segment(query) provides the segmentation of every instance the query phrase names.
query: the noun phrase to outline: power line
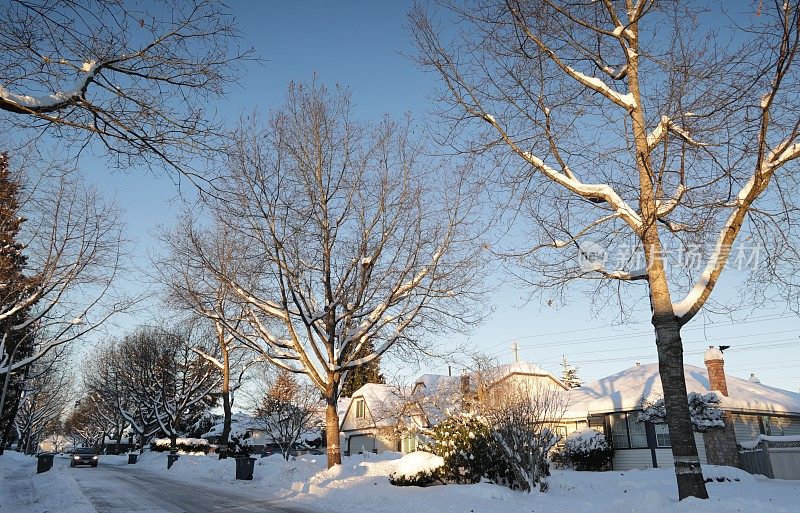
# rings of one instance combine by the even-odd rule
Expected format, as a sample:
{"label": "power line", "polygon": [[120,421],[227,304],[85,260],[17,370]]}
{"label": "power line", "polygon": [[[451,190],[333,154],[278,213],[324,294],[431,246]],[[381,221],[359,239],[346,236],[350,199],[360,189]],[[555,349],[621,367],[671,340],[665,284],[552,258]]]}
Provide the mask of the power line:
{"label": "power line", "polygon": [[[583,338],[566,341],[562,341],[572,345],[581,345],[601,342],[613,340],[620,340],[640,337],[645,334],[629,334],[627,335],[609,335],[598,337]],[[785,330],[772,332],[756,333],[744,335],[730,336],[725,337],[725,340],[735,339],[756,336],[761,336],[800,331],[800,327],[795,329]],[[545,343],[518,346],[522,349],[532,349],[548,347],[552,347],[553,341]],[[720,327],[738,325],[738,323],[733,323],[728,325],[720,325]],[[495,356],[501,352],[490,353]],[[652,336],[652,332],[648,332],[647,335]],[[707,341],[698,341],[702,343],[707,343]],[[697,341],[687,342],[690,343],[697,343]],[[708,339],[713,342],[715,339]]]}
{"label": "power line", "polygon": [[[598,326],[545,333],[517,336],[486,346],[485,351],[516,340],[520,340],[590,331],[595,331],[607,328],[613,328],[627,325],[613,324],[607,324]],[[734,321],[722,323],[715,323],[704,325],[692,325],[683,329],[682,331],[692,331],[708,329],[718,327],[723,327],[756,323],[785,318],[783,315],[773,314],[769,315],[755,316],[743,321]],[[604,338],[614,338],[652,335],[654,331],[650,330],[640,330],[634,333],[623,334],[619,336],[613,335],[608,335]],[[627,326],[649,324],[649,322],[641,322],[631,323]]]}

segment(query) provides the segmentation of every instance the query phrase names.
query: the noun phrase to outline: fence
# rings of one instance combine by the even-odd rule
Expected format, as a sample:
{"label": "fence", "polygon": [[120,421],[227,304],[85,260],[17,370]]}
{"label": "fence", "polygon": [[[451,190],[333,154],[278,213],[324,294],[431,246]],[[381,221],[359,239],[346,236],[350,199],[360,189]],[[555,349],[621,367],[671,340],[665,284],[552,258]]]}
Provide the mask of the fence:
{"label": "fence", "polygon": [[800,441],[793,440],[781,441],[760,439],[753,449],[747,449],[739,452],[740,468],[752,474],[761,474],[770,478],[779,479],[800,480]]}

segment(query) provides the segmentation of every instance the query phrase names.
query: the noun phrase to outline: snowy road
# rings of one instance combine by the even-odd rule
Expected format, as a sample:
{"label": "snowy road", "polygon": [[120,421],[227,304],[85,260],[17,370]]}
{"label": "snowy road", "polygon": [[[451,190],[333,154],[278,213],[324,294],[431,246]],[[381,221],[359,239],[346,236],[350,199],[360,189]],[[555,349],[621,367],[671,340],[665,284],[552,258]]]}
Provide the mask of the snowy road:
{"label": "snowy road", "polygon": [[228,512],[233,513],[310,513],[310,511],[286,506],[269,499],[256,499],[223,489],[171,479],[163,475],[138,469],[134,466],[105,466],[101,464],[97,469],[85,468],[70,469],[81,490],[98,513],[126,513],[130,512],[145,513],[167,512],[172,513]]}

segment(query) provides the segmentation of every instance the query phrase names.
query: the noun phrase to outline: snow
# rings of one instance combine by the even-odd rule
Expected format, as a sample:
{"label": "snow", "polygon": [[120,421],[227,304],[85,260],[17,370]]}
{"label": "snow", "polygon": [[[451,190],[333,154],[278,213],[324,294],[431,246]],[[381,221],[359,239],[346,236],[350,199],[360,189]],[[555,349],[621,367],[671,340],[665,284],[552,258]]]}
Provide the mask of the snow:
{"label": "snow", "polygon": [[709,347],[704,354],[704,361],[724,360],[723,353],[715,346],[709,346]]}
{"label": "snow", "polygon": [[84,74],[78,82],[71,88],[64,91],[58,91],[54,93],[41,96],[35,96],[13,93],[0,84],[0,97],[7,101],[15,104],[21,107],[31,109],[52,107],[75,98],[82,94],[82,90],[86,85],[94,76],[97,70],[97,65],[96,61],[82,63],[82,70]]}
{"label": "snow", "polygon": [[80,490],[73,474],[68,472],[69,459],[64,456],[55,456],[54,467],[51,471],[36,475],[37,459],[12,451],[6,451],[0,458],[0,511],[19,513],[39,513],[48,512],[71,513],[86,513],[95,511],[87,498]]}
{"label": "snow", "polygon": [[[176,439],[176,445],[197,445],[208,446],[208,440],[201,438],[182,438],[180,437]],[[166,438],[162,439],[155,439],[151,443],[157,447],[170,447],[171,443],[170,438]]]}
{"label": "snow", "polygon": [[[603,513],[795,513],[800,496],[800,483],[756,477],[732,467],[702,466],[705,476],[712,480],[707,484],[710,500],[688,499],[678,503],[674,470],[654,469],[624,472],[581,472],[553,469],[548,493],[516,492],[495,484],[433,486],[425,488],[391,486],[388,475],[397,471],[403,461],[398,453],[344,457],[341,465],[325,470],[325,457],[303,457],[287,461],[276,455],[256,460],[253,481],[235,481],[233,459],[220,460],[212,456],[181,456],[169,471],[166,467],[166,455],[146,452],[136,465],[124,465],[124,457],[104,456],[98,469],[67,469],[68,462],[59,460],[51,472],[35,475],[35,459],[8,452],[0,459],[0,499],[4,510],[25,513],[52,511],[71,513],[95,511],[84,493],[93,491],[103,504],[115,503],[115,511],[160,511],[149,506],[153,497],[151,487],[128,489],[128,494],[142,496],[140,504],[130,504],[131,510],[123,510],[125,502],[113,502],[113,497],[123,492],[110,488],[126,485],[120,475],[136,477],[151,483],[158,481],[171,489],[180,490],[182,486],[203,486],[215,488],[226,494],[225,503],[230,503],[229,495],[239,496],[243,505],[255,499],[275,499],[274,506],[322,512],[353,510],[392,513],[504,513],[512,511]],[[95,489],[83,490],[90,482]],[[102,494],[104,487],[109,487],[109,494]],[[162,510],[176,510],[171,506]]]}
{"label": "snow", "polygon": [[613,101],[624,106],[629,109],[633,109],[637,106],[632,93],[623,94],[614,90],[599,78],[586,75],[568,66],[567,67],[568,73],[580,82],[586,85],[590,88],[608,97]]}
{"label": "snow", "polygon": [[[664,396],[657,363],[635,366],[568,392],[568,410],[563,418],[570,419],[585,419],[588,414],[637,410],[643,399],[653,402]],[[721,409],[726,410],[771,413],[800,413],[800,394],[772,387],[726,374],[728,397],[719,394]],[[709,383],[706,369],[686,364],[684,368],[686,378],[687,392],[695,392],[704,395],[713,391]]]}
{"label": "snow", "polygon": [[601,198],[609,204],[617,213],[622,218],[631,226],[638,229],[642,225],[642,221],[640,217],[616,192],[612,187],[607,184],[586,184],[581,182],[573,177],[565,175],[557,171],[535,155],[524,151],[520,153],[527,161],[538,169],[547,177],[570,190],[583,197],[597,197]]}
{"label": "snow", "polygon": [[423,451],[416,451],[405,455],[397,462],[394,470],[391,475],[396,478],[404,478],[409,479],[420,473],[425,472],[429,473],[435,471],[444,465],[444,461],[442,457]]}
{"label": "snow", "polygon": [[[395,387],[383,384],[367,383],[354,392],[351,399],[351,403],[357,399],[362,398],[365,402],[371,420],[375,426],[383,427],[395,425],[397,413],[402,410],[402,404],[405,400],[400,391]],[[343,426],[346,415],[344,415],[339,418]]]}
{"label": "snow", "polygon": [[[170,470],[166,470],[166,455],[146,452],[136,465],[125,465],[122,457],[104,456],[98,469],[67,469],[67,460],[59,461],[52,471],[36,476],[34,459],[7,452],[0,460],[0,498],[3,510],[18,513],[53,511],[72,513],[95,511],[84,493],[91,494],[101,504],[114,504],[114,511],[163,511],[150,506],[151,483],[160,482],[173,490],[220,490],[220,503],[231,504],[231,495],[240,496],[242,505],[255,499],[272,499],[276,511],[282,506],[309,511],[358,511],[389,513],[496,513],[519,512],[627,513],[796,513],[800,494],[800,483],[755,477],[732,467],[704,466],[710,500],[690,499],[678,502],[674,471],[670,468],[622,472],[584,472],[552,470],[549,492],[528,494],[492,484],[431,486],[425,488],[392,486],[387,479],[402,461],[398,453],[344,457],[343,464],[326,470],[324,457],[304,457],[286,461],[276,455],[256,460],[253,481],[234,481],[234,461],[207,457],[181,456]],[[149,484],[144,487],[123,489],[129,482],[140,483],[139,479]],[[142,498],[138,501],[122,501],[115,497],[131,497],[135,494]]]}
{"label": "snow", "polygon": [[604,450],[608,448],[608,442],[604,434],[592,428],[585,428],[581,430],[571,433],[564,442],[568,447],[572,447],[586,451],[595,450]]}

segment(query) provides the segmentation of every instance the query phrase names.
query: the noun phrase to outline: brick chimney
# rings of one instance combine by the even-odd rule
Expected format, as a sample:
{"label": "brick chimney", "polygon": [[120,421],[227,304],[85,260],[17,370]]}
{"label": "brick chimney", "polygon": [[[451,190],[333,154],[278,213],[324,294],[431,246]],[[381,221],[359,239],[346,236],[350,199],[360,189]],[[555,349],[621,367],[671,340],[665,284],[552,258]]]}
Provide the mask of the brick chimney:
{"label": "brick chimney", "polygon": [[721,350],[714,346],[710,346],[704,355],[704,361],[707,368],[710,387],[711,390],[719,391],[724,396],[728,396],[727,384],[724,369],[724,358]]}

